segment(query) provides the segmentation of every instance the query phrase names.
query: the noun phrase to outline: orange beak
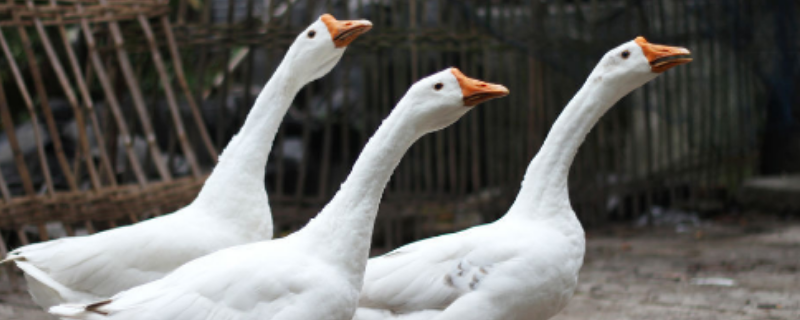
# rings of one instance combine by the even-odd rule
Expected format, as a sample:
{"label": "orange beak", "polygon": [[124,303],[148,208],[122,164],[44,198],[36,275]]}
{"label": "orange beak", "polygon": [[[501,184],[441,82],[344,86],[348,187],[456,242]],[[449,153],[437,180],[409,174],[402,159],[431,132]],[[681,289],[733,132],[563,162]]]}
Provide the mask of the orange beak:
{"label": "orange beak", "polygon": [[492,99],[502,97],[509,94],[509,90],[504,86],[497,84],[493,84],[470,78],[466,76],[457,68],[451,68],[451,71],[456,78],[462,90],[464,105],[470,107]]}
{"label": "orange beak", "polygon": [[635,41],[642,49],[651,66],[651,70],[657,73],[661,73],[673,67],[691,62],[692,60],[690,51],[686,48],[652,44],[648,42],[645,38],[640,36],[635,39]]}
{"label": "orange beak", "polygon": [[320,18],[326,26],[336,47],[341,48],[348,46],[352,42],[359,36],[369,31],[372,27],[372,22],[365,20],[344,20],[340,21],[335,19],[331,14],[323,14]]}

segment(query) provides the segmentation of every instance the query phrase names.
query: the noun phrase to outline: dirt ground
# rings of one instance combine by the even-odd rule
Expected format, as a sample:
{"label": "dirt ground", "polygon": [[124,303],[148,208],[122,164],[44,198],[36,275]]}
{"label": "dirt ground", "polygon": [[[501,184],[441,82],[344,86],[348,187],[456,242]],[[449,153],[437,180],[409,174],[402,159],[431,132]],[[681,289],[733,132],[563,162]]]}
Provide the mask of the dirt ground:
{"label": "dirt ground", "polygon": [[[699,226],[677,232],[675,227],[637,228],[622,226],[587,233],[587,255],[581,274],[579,287],[569,306],[553,319],[560,320],[694,319],[713,320],[778,319],[795,320],[800,319],[800,222],[763,222],[752,219],[725,223],[717,222],[704,222]],[[48,315],[37,308],[24,292],[11,293],[6,275],[0,275],[0,320],[53,320]]]}

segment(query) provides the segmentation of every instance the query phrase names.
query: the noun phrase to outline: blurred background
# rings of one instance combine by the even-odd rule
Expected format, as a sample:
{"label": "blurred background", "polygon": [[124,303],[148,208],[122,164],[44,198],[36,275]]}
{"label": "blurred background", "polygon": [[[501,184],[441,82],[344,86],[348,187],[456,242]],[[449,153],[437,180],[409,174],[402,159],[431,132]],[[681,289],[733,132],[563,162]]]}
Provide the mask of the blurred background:
{"label": "blurred background", "polygon": [[[0,3],[0,113],[3,131],[0,136],[0,255],[20,245],[70,235],[89,234],[177,210],[193,199],[226,143],[238,130],[260,90],[280,62],[296,35],[325,11],[340,19],[370,19],[375,27],[353,43],[332,73],[302,89],[282,124],[268,164],[266,180],[278,237],[302,227],[333,196],[366,141],[413,81],[450,66],[459,67],[466,75],[506,85],[513,94],[477,108],[450,128],[424,137],[407,152],[387,188],[377,223],[373,248],[377,254],[411,241],[492,221],[507,210],[517,193],[525,169],[547,135],[550,126],[605,52],[640,35],[655,43],[683,46],[691,49],[695,62],[669,71],[617,103],[588,136],[573,165],[569,183],[572,205],[590,235],[620,236],[615,226],[633,226],[667,239],[683,233],[695,241],[704,237],[706,221],[729,222],[737,228],[725,231],[745,235],[754,221],[769,220],[779,225],[796,218],[800,208],[800,113],[800,3],[793,0],[754,1],[742,0],[541,0],[513,1],[405,0],[171,0],[8,0]],[[798,261],[800,240],[777,254],[780,261]]]}

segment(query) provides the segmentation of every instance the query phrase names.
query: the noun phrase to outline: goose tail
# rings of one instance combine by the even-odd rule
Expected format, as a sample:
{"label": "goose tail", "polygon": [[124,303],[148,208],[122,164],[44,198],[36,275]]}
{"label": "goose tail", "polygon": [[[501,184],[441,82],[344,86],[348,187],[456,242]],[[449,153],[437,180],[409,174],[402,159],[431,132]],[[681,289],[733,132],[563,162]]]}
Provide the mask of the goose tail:
{"label": "goose tail", "polygon": [[17,255],[7,255],[5,259],[1,260],[0,261],[0,265],[2,265],[6,263],[18,260],[23,260],[24,258],[23,256]]}
{"label": "goose tail", "polygon": [[51,307],[48,312],[63,319],[99,320],[104,318],[108,314],[98,309],[99,308],[112,302],[112,300],[110,299],[105,300],[89,304],[64,304]]}
{"label": "goose tail", "polygon": [[14,261],[18,267],[23,271],[28,284],[28,290],[36,304],[45,309],[61,304],[70,302],[75,303],[95,301],[102,298],[91,294],[74,290],[62,284],[52,277],[46,272],[24,259],[18,259]]}

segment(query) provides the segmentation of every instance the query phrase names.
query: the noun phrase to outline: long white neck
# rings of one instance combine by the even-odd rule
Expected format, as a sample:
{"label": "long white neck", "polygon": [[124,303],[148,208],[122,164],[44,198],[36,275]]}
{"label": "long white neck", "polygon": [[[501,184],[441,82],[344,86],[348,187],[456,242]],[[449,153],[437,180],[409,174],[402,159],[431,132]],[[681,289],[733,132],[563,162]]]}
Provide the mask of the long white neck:
{"label": "long white neck", "polygon": [[569,222],[571,226],[578,221],[571,209],[568,191],[568,174],[578,149],[587,135],[604,113],[629,91],[622,88],[617,88],[593,73],[584,85],[572,99],[555,122],[541,148],[530,164],[525,175],[520,192],[506,216],[510,218],[522,217],[537,220],[546,220],[555,219]]}
{"label": "long white neck", "polygon": [[285,60],[281,64],[258,96],[241,129],[228,144],[219,159],[218,163],[204,185],[193,205],[202,207],[202,211],[223,216],[244,223],[252,223],[245,214],[256,212],[258,221],[269,221],[271,229],[271,214],[264,185],[265,167],[278,129],[294,97],[304,84],[291,75]]}
{"label": "long white neck", "polygon": [[318,215],[302,230],[296,235],[309,241],[310,248],[325,259],[346,268],[353,283],[360,286],[368,257],[376,217],[380,201],[386,185],[401,159],[410,146],[421,136],[413,123],[404,119],[402,100],[389,117],[385,119],[377,131],[363,149],[350,174],[333,198]]}

